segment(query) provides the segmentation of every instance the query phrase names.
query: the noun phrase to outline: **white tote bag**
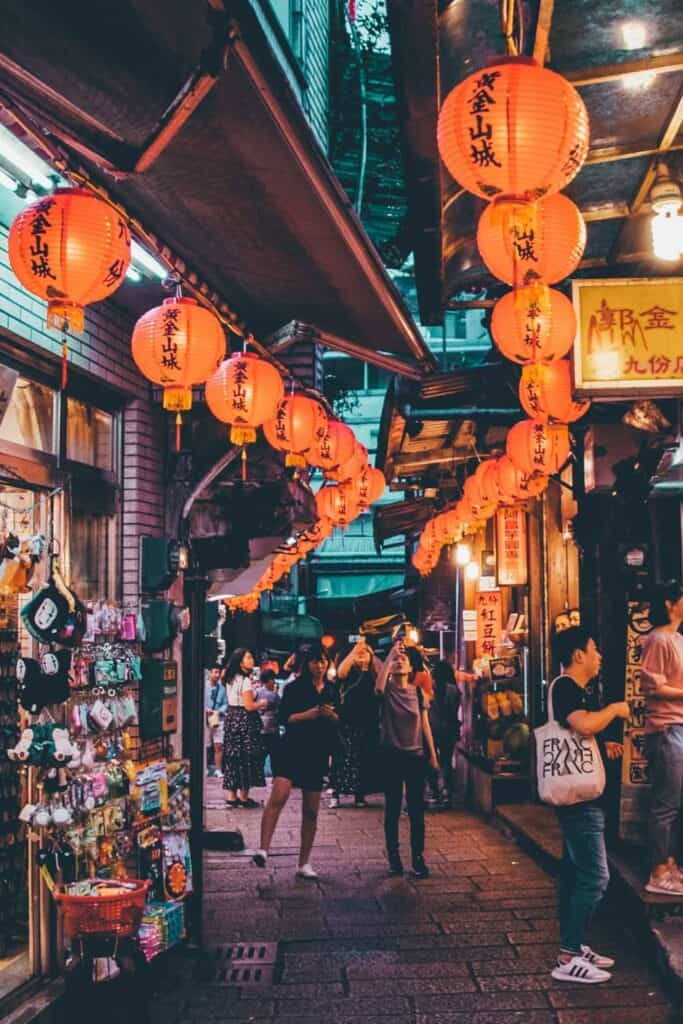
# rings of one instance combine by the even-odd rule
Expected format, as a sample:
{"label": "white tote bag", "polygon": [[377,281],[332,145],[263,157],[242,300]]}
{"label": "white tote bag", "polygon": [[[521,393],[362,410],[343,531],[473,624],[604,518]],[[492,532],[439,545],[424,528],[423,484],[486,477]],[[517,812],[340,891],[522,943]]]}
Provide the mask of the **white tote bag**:
{"label": "white tote bag", "polygon": [[606,782],[604,764],[595,736],[582,736],[571,730],[562,727],[555,721],[552,698],[553,688],[557,680],[553,680],[548,691],[548,723],[535,729],[538,792],[540,799],[546,803],[558,806],[565,806],[596,799],[602,795]]}

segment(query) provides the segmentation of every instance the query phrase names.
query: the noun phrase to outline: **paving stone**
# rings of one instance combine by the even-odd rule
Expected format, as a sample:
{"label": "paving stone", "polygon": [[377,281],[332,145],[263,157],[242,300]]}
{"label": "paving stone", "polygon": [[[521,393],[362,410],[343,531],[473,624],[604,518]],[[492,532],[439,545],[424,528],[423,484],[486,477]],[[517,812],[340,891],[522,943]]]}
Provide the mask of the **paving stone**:
{"label": "paving stone", "polygon": [[[536,1009],[550,1009],[545,992],[530,991],[521,993],[464,993],[457,996],[457,1012],[468,1013],[515,1010],[524,1011]],[[418,1012],[435,1014],[441,1011],[454,1012],[453,1000],[446,997],[418,995],[414,1001]]]}
{"label": "paving stone", "polygon": [[611,982],[604,985],[582,986],[567,987],[549,992],[550,1003],[556,1008],[612,1007],[645,1007],[660,1004],[666,1004],[667,1000],[662,991],[655,986],[618,987]]}
{"label": "paving stone", "polygon": [[350,981],[350,993],[353,998],[364,995],[377,995],[384,991],[388,994],[410,996],[434,996],[477,992],[477,987],[470,977],[454,977],[437,979],[433,978],[417,977],[419,978],[395,978],[385,979],[377,978],[372,981]]}
{"label": "paving stone", "polygon": [[[346,974],[353,991],[356,991],[355,982],[363,980],[373,981],[377,980],[398,979],[403,980],[413,978],[421,979],[470,978],[469,966],[465,961],[457,962],[434,962],[433,958],[422,962],[407,962],[403,960],[381,963],[374,962],[368,963],[361,961],[350,964],[346,967]],[[391,954],[397,957],[401,954]]]}
{"label": "paving stone", "polygon": [[416,1024],[557,1024],[557,1017],[553,1011],[547,1010],[516,1011],[508,1009],[500,1012],[490,1011],[472,1013],[431,1011],[427,1013],[417,1012]]}
{"label": "paving stone", "polygon": [[[298,1018],[314,1018],[324,1023],[336,1024],[342,1014],[352,1017],[393,1017],[402,1014],[410,1014],[411,1008],[408,998],[397,996],[387,996],[383,998],[365,997],[360,998],[348,997],[342,1000],[301,1001],[295,1005]],[[288,1000],[283,1000],[279,1005],[278,1012],[291,1013],[295,1011],[288,1009]]]}
{"label": "paving stone", "polygon": [[671,1010],[663,1005],[645,1008],[641,1007],[632,1008],[577,1010],[563,1010],[559,1012],[557,1018],[558,1024],[680,1024],[680,1017],[672,1014]]}

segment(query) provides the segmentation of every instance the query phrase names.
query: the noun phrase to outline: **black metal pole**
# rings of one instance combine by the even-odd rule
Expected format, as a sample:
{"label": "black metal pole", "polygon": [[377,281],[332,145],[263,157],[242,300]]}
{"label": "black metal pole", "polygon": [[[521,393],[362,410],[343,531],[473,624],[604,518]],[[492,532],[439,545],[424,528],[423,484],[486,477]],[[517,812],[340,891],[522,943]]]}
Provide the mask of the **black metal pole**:
{"label": "black metal pole", "polygon": [[207,584],[206,577],[190,573],[185,574],[184,587],[184,600],[191,613],[191,629],[184,635],[183,652],[183,754],[190,762],[190,799],[191,819],[190,844],[193,872],[193,894],[188,925],[192,942],[198,947],[202,946],[203,854],[203,795],[205,771],[204,686],[204,613]]}

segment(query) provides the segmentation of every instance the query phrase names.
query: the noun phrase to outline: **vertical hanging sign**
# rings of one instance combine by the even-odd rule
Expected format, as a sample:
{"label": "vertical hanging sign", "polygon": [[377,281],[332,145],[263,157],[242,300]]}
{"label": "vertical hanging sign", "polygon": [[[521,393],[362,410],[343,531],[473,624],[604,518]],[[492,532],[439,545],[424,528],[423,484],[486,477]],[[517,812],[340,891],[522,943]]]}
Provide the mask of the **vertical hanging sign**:
{"label": "vertical hanging sign", "polygon": [[646,828],[645,817],[647,807],[641,796],[634,800],[634,787],[638,787],[641,793],[647,793],[648,775],[648,764],[645,749],[645,698],[642,693],[640,684],[642,652],[641,641],[652,629],[649,619],[649,604],[630,600],[627,607],[625,697],[631,708],[631,719],[624,723],[623,738],[622,782],[620,808],[619,834],[622,839],[642,841]]}
{"label": "vertical hanging sign", "polygon": [[476,600],[477,622],[477,632],[476,653],[478,658],[485,656],[493,656],[500,641],[502,629],[502,606],[500,590],[479,591]]}
{"label": "vertical hanging sign", "polygon": [[509,507],[501,507],[496,514],[497,552],[497,586],[509,586],[526,585],[528,581],[526,523],[526,513],[522,504]]}

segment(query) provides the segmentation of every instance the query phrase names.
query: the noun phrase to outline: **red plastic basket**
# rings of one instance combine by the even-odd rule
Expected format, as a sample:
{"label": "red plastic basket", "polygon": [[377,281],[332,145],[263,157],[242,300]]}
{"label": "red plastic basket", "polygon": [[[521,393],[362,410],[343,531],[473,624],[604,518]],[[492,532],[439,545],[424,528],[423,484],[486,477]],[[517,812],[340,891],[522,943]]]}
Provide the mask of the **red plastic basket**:
{"label": "red plastic basket", "polygon": [[[124,879],[123,882],[136,888],[122,889],[117,893],[98,895],[76,895],[65,892],[59,887],[55,892],[55,899],[60,908],[65,936],[71,938],[78,936],[93,935],[124,937],[134,936],[139,928],[145,904],[147,891],[150,885],[150,880]],[[103,886],[112,886],[113,882],[102,882]]]}

